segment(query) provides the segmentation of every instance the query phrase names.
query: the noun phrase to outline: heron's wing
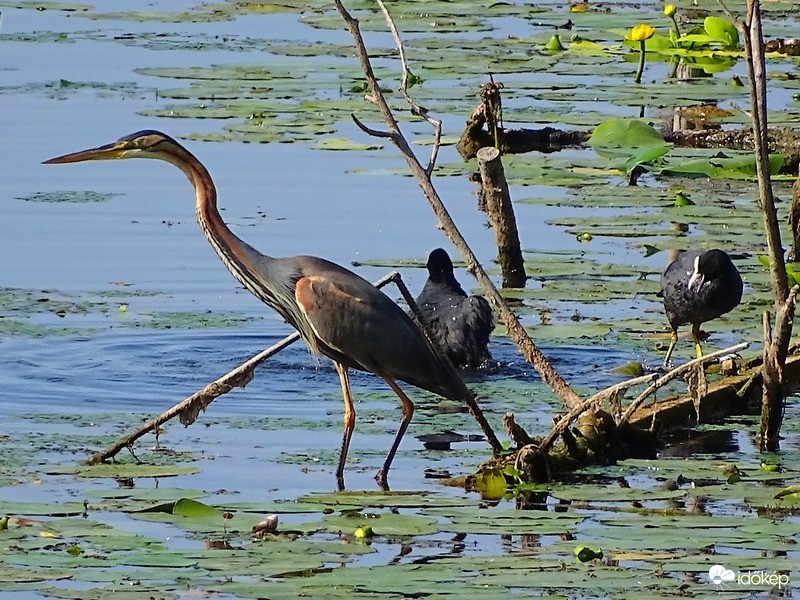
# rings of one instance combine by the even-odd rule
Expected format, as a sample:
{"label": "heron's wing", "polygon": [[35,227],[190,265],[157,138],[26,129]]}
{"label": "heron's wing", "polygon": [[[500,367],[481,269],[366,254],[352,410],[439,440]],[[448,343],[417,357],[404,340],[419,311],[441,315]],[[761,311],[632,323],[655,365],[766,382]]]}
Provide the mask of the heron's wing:
{"label": "heron's wing", "polygon": [[449,378],[440,361],[426,343],[420,331],[402,309],[384,294],[369,284],[362,284],[360,278],[352,280],[340,272],[329,276],[325,274],[305,276],[298,280],[295,290],[295,298],[318,338],[334,353],[333,358],[346,364],[388,377],[405,381],[448,397],[452,397]]}
{"label": "heron's wing", "polygon": [[414,343],[414,326],[399,307],[381,292],[370,285],[365,286],[342,277],[332,277],[324,274],[301,277],[296,284],[295,297],[317,336],[323,343],[369,370],[386,372],[385,349],[390,348],[394,340],[403,345]]}

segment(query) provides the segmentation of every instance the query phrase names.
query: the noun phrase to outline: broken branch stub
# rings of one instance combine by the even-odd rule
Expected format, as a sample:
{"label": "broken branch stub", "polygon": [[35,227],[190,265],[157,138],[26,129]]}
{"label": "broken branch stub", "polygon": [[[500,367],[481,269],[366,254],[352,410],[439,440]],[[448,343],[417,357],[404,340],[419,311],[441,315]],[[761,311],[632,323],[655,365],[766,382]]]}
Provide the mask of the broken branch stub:
{"label": "broken branch stub", "polygon": [[501,269],[504,288],[521,288],[525,286],[526,276],[516,221],[508,186],[505,176],[500,151],[494,147],[486,147],[478,151],[478,162],[481,181],[481,194],[494,230],[498,253],[498,259]]}

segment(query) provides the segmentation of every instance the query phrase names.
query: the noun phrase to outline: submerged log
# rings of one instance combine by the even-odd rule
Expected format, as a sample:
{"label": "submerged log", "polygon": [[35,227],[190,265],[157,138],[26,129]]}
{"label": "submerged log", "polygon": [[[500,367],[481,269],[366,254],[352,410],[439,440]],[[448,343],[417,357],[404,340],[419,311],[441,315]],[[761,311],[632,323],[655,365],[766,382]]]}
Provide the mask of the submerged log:
{"label": "submerged log", "polygon": [[[465,161],[475,158],[480,149],[486,147],[496,147],[504,154],[519,154],[533,151],[549,153],[572,147],[582,147],[591,135],[591,131],[566,131],[550,127],[538,129],[509,129],[503,128],[496,114],[500,103],[499,96],[503,85],[492,82],[481,87],[481,101],[467,120],[457,146],[458,151]],[[753,151],[754,145],[751,126],[738,129],[722,129],[711,120],[696,129],[677,129],[672,122],[663,134],[666,141],[680,147],[699,148],[722,148]],[[769,152],[783,154],[784,162],[780,172],[784,174],[797,174],[800,161],[800,132],[794,129],[771,127],[768,132],[768,142]]]}

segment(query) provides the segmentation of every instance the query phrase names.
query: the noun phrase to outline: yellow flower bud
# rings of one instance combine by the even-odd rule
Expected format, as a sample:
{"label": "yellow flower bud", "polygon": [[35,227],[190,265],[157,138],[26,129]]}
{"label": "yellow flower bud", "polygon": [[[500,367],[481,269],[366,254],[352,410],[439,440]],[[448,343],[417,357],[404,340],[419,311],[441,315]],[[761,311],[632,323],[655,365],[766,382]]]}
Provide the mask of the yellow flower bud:
{"label": "yellow flower bud", "polygon": [[663,12],[666,16],[671,17],[675,14],[676,10],[676,6],[673,4],[666,4],[663,9]]}
{"label": "yellow flower bud", "polygon": [[626,39],[633,41],[644,41],[652,37],[655,32],[655,28],[649,25],[643,24],[639,24],[641,25],[634,26],[626,37]]}

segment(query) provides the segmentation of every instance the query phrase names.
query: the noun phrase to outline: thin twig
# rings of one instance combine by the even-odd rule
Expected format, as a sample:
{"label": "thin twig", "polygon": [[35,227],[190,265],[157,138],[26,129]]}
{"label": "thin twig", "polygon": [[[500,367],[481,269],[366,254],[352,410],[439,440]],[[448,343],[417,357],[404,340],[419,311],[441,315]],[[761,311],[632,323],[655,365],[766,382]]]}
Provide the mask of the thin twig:
{"label": "thin twig", "polygon": [[685,372],[689,371],[697,365],[712,361],[722,356],[743,350],[749,346],[749,342],[743,342],[733,346],[692,360],[670,371],[661,377],[650,386],[635,399],[631,403],[627,408],[620,419],[618,425],[629,421],[636,409],[654,392]]}
{"label": "thin twig", "polygon": [[[289,346],[300,339],[300,333],[294,332],[208,385],[134,431],[122,437],[115,443],[103,450],[90,456],[84,463],[89,464],[94,464],[105,461],[113,457],[120,451],[126,447],[130,449],[133,443],[146,434],[156,430],[162,425],[180,414],[181,423],[187,426],[193,423],[199,414],[216,398],[228,392],[235,387],[244,387],[252,378],[255,367],[265,360]],[[392,272],[375,282],[375,286],[379,288],[384,287],[399,274]]]}
{"label": "thin twig", "polygon": [[369,127],[364,124],[357,118],[355,114],[351,114],[351,117],[355,124],[363,131],[369,135],[374,137],[385,138],[391,138],[392,136],[389,132],[373,129]]}
{"label": "thin twig", "polygon": [[409,71],[406,59],[402,40],[391,16],[382,0],[376,0],[383,13],[389,28],[392,34],[398,49],[402,70],[401,85],[399,90],[411,107],[412,113],[426,120],[434,129],[434,138],[430,160],[425,170],[429,177],[434,169],[441,142],[441,120],[433,119],[428,113],[427,109],[421,107],[412,99],[408,93],[408,87]]}
{"label": "thin twig", "polygon": [[602,402],[605,398],[610,397],[621,392],[625,392],[632,387],[640,384],[653,382],[658,376],[657,372],[648,374],[621,382],[603,390],[590,397],[589,400],[598,400]]}
{"label": "thin twig", "polygon": [[601,406],[605,399],[611,397],[616,394],[621,394],[636,385],[653,381],[658,375],[653,373],[628,380],[617,384],[606,389],[591,397],[559,419],[548,434],[543,439],[538,448],[540,454],[547,452],[555,442],[558,436],[562,434],[570,425],[575,419],[588,410],[598,408]]}

